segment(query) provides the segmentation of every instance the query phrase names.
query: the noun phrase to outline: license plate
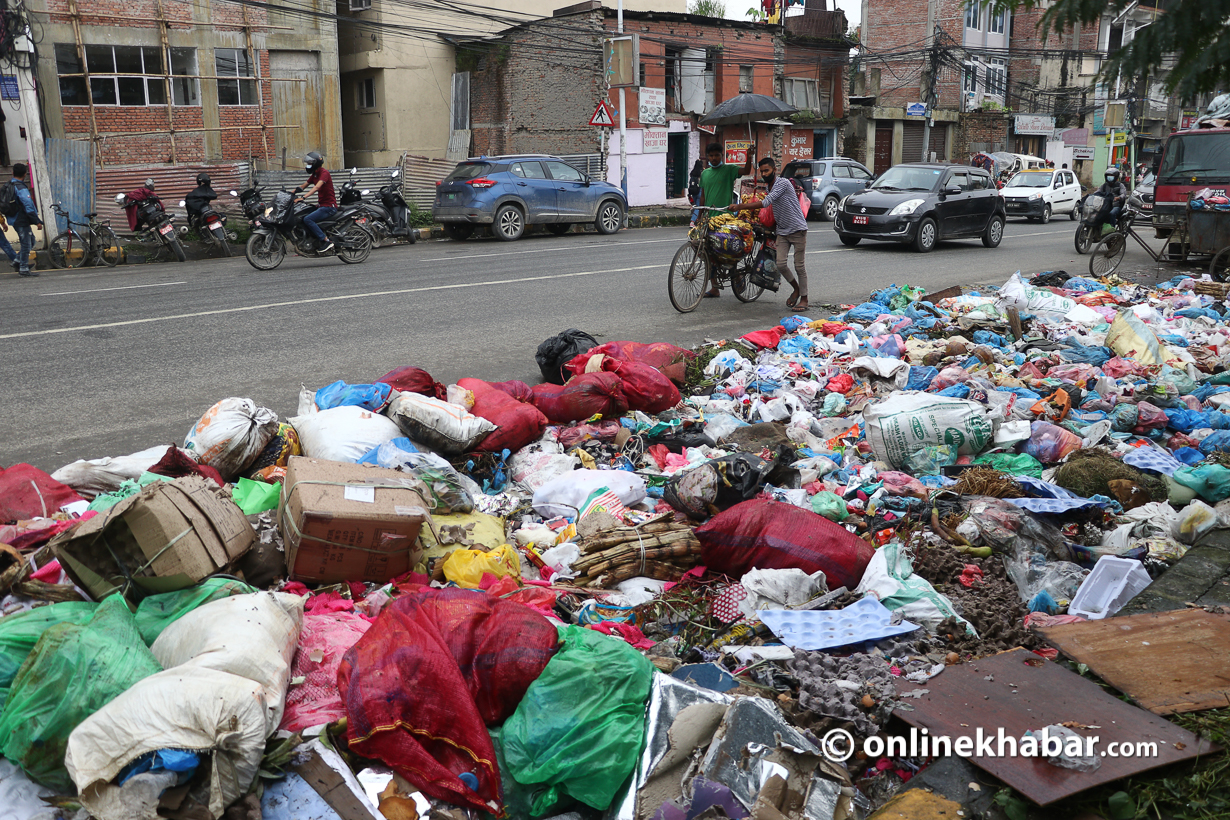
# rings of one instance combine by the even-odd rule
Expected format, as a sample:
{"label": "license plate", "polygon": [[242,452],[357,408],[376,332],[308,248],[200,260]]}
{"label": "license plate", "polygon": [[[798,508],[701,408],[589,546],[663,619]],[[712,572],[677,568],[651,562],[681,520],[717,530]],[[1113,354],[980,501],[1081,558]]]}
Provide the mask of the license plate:
{"label": "license plate", "polygon": [[453,193],[448,193],[444,195],[447,200],[455,200],[457,196],[457,194]]}
{"label": "license plate", "polygon": [[865,216],[853,216],[852,218],[853,224],[860,225],[865,225],[869,224],[869,217]]}
{"label": "license plate", "polygon": [[356,220],[356,223],[361,226],[365,226],[367,223],[367,219],[365,218],[360,218]]}
{"label": "license plate", "polygon": [[171,224],[164,224],[158,228],[158,232],[163,235],[169,234],[173,230]]}
{"label": "license plate", "polygon": [[221,222],[210,222],[209,225],[210,230],[216,230],[221,228]]}

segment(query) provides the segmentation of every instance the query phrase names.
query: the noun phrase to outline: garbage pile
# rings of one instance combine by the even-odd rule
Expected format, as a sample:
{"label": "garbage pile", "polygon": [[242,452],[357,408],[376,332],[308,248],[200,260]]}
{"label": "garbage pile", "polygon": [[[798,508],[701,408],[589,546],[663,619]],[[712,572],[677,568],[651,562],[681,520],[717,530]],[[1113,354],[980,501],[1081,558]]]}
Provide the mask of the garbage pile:
{"label": "garbage pile", "polygon": [[[301,392],[298,415],[285,420],[247,398],[224,398],[206,410],[182,443],[70,464],[50,475],[22,463],[0,473],[0,794],[12,795],[1,818],[466,818],[863,818],[895,794],[935,755],[834,754],[832,731],[844,731],[852,747],[895,732],[962,668],[1020,646],[1034,665],[1055,667],[1059,631],[1111,618],[1213,530],[1230,526],[1230,329],[1226,303],[1185,277],[1152,288],[1054,273],[932,301],[921,288],[892,286],[826,320],[790,315],[778,326],[688,351],[665,343],[606,342],[572,328],[538,348],[543,385],[463,379],[448,386],[410,365],[363,384],[336,383]],[[1099,726],[1084,713],[1057,727],[1070,734]],[[1074,791],[1102,782],[1087,766],[1072,774]]]}

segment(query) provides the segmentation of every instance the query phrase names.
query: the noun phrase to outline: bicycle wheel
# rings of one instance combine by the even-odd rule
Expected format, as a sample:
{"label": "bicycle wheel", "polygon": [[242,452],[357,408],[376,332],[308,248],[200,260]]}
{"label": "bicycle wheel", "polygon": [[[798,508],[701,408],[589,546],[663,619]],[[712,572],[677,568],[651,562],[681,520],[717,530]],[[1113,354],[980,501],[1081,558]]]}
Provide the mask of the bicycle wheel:
{"label": "bicycle wheel", "polygon": [[51,242],[48,255],[53,266],[57,268],[77,268],[84,265],[88,252],[88,245],[76,231],[68,230],[56,236]]}
{"label": "bicycle wheel", "polygon": [[764,288],[752,282],[752,274],[755,269],[755,261],[762,245],[758,240],[754,245],[751,253],[744,257],[732,271],[730,276],[732,292],[739,301],[747,303],[756,301],[763,294]]}
{"label": "bicycle wheel", "polygon": [[99,244],[98,251],[98,258],[101,263],[109,267],[115,267],[119,262],[122,255],[119,238],[110,227],[99,227],[96,232]]}
{"label": "bicycle wheel", "polygon": [[1226,282],[1230,277],[1230,246],[1219,252],[1211,261],[1209,272],[1213,279],[1219,282]]}
{"label": "bicycle wheel", "polygon": [[1115,272],[1125,256],[1126,248],[1126,234],[1115,232],[1106,236],[1095,246],[1091,252],[1089,267],[1091,275],[1098,277],[1107,276]]}
{"label": "bicycle wheel", "polygon": [[707,260],[692,242],[688,242],[679,248],[671,262],[668,278],[668,295],[672,305],[678,312],[685,313],[695,310],[702,300],[708,279],[707,273],[708,267]]}

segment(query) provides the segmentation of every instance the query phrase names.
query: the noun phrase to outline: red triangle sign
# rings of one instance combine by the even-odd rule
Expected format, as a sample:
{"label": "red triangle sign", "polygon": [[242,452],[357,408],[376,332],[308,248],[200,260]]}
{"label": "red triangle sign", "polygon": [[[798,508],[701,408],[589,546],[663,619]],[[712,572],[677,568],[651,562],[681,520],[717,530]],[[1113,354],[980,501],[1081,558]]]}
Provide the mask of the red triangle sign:
{"label": "red triangle sign", "polygon": [[613,112],[607,104],[605,100],[601,100],[589,121],[589,125],[607,127],[614,127],[615,124]]}

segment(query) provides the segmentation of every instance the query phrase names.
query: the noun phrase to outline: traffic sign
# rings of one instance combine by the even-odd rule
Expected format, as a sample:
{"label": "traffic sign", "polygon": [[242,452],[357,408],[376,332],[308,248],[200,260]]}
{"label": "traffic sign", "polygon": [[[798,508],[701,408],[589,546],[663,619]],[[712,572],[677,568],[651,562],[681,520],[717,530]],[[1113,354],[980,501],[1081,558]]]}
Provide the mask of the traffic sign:
{"label": "traffic sign", "polygon": [[608,127],[614,127],[615,124],[613,112],[607,104],[605,100],[601,100],[589,121],[589,125]]}

